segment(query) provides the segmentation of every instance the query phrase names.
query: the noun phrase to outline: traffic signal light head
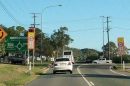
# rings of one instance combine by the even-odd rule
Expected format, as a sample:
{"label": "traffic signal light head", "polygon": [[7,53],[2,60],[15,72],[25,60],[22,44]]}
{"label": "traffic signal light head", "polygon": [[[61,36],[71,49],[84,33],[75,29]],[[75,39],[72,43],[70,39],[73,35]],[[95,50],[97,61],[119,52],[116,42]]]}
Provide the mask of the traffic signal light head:
{"label": "traffic signal light head", "polygon": [[31,28],[27,31],[30,32],[34,32],[34,28]]}

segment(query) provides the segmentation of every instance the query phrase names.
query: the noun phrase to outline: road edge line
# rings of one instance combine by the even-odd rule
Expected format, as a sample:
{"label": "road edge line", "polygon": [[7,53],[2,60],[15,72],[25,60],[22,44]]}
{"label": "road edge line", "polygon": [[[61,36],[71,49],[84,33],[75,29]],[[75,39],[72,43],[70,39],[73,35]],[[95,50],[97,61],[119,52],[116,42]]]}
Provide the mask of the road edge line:
{"label": "road edge line", "polygon": [[109,68],[111,72],[119,75],[126,76],[127,76],[127,75],[117,72],[113,70],[112,71],[112,66],[109,67]]}
{"label": "road edge line", "polygon": [[82,77],[86,83],[90,86],[92,86],[90,82],[85,78],[79,69],[80,66],[78,66],[77,69],[78,72]]}
{"label": "road edge line", "polygon": [[95,86],[93,82],[91,80],[90,83],[91,84],[94,86]]}

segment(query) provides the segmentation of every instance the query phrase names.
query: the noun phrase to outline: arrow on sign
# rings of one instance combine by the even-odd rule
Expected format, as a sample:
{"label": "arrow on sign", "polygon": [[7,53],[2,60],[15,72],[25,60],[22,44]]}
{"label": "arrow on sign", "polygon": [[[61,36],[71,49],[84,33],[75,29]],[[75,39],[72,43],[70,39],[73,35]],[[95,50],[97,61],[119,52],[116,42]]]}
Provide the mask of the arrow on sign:
{"label": "arrow on sign", "polygon": [[7,35],[7,34],[4,30],[4,29],[0,27],[0,43]]}

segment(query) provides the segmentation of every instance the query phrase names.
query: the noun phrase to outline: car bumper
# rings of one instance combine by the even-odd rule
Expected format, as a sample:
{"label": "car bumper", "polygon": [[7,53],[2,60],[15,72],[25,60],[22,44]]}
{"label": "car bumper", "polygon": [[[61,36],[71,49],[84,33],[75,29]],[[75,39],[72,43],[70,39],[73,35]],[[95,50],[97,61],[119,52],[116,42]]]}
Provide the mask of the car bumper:
{"label": "car bumper", "polygon": [[57,70],[58,71],[63,71],[67,70],[68,72],[68,70],[72,71],[73,69],[73,67],[72,66],[62,67],[56,66],[52,69],[55,71]]}

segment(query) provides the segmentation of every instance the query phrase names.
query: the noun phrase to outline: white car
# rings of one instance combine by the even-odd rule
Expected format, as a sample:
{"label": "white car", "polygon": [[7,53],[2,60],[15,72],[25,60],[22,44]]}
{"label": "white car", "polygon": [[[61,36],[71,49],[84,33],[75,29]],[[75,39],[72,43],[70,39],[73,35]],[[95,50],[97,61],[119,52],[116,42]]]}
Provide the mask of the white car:
{"label": "white car", "polygon": [[73,63],[68,59],[70,58],[57,58],[54,63],[53,68],[53,74],[55,74],[57,72],[70,72],[71,75],[73,71]]}

